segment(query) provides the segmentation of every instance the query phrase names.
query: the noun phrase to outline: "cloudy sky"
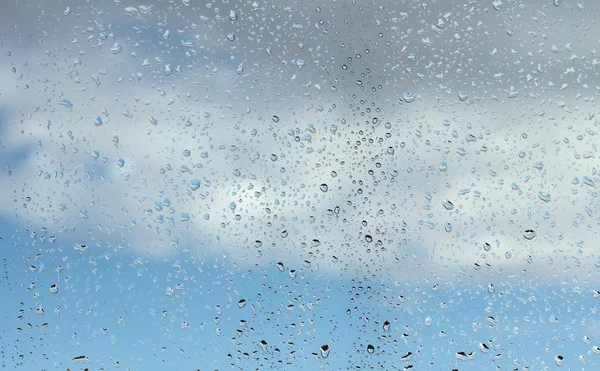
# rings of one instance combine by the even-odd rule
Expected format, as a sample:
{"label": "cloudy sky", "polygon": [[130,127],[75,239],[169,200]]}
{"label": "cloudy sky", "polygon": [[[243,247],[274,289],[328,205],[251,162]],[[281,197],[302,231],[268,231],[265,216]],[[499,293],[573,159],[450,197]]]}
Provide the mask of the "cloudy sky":
{"label": "cloudy sky", "polygon": [[[238,2],[178,0],[142,3],[104,0],[81,3],[58,1],[7,2],[0,15],[0,187],[0,234],[4,260],[3,293],[12,300],[3,312],[2,364],[27,369],[175,368],[180,369],[344,368],[429,369],[555,368],[596,369],[600,344],[596,306],[600,259],[595,243],[598,227],[597,98],[600,92],[599,5],[592,1],[386,1]],[[329,345],[329,355],[320,354],[322,345]]]}

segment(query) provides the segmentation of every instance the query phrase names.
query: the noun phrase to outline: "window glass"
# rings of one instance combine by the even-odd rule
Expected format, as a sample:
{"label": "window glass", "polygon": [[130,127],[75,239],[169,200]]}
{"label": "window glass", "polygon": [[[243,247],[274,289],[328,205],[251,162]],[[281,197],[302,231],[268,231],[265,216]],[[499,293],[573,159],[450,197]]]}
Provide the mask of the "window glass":
{"label": "window glass", "polygon": [[268,370],[509,370],[600,369],[600,272],[598,183],[600,64],[600,3],[593,0],[380,0],[255,1],[251,0],[102,0],[86,1],[3,0],[0,14],[0,256],[2,260],[0,350],[2,368],[26,370]]}

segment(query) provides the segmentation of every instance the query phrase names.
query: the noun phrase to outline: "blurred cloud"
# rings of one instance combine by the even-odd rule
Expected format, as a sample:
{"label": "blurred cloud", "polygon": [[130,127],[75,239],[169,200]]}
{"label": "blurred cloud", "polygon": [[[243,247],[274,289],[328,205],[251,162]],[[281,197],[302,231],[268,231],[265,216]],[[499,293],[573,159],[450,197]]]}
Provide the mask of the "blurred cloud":
{"label": "blurred cloud", "polygon": [[[598,69],[593,62],[598,24],[577,24],[585,13],[567,2],[559,10],[541,1],[524,4],[508,3],[500,10],[479,2],[387,3],[367,20],[360,7],[348,5],[346,14],[337,15],[338,5],[284,7],[240,5],[238,21],[228,19],[229,10],[201,7],[204,19],[185,18],[186,5],[158,2],[146,13],[136,4],[114,3],[77,8],[65,16],[63,7],[48,8],[44,2],[10,3],[2,15],[21,25],[24,19],[39,19],[39,27],[27,31],[4,26],[3,53],[13,52],[0,62],[3,110],[1,163],[4,171],[0,186],[12,194],[0,202],[1,213],[7,219],[27,220],[39,228],[59,229],[73,224],[81,241],[108,241],[135,254],[146,254],[158,258],[176,254],[227,255],[230,260],[250,264],[311,260],[312,268],[334,273],[375,275],[398,280],[437,275],[454,276],[457,267],[464,267],[466,277],[486,277],[499,271],[517,276],[524,270],[570,278],[568,266],[596,281],[596,253],[591,250],[598,223],[595,186],[586,185],[584,176],[596,182],[596,105]],[[570,40],[564,27],[573,32],[586,31],[576,40]],[[522,237],[527,228],[538,233],[532,241]],[[406,92],[416,92],[416,101],[407,104]],[[124,7],[134,5],[139,9],[128,17]],[[441,203],[450,199],[455,208],[447,211]],[[542,201],[538,192],[551,194],[550,202]],[[65,98],[74,104],[70,109],[58,103]],[[469,94],[464,102],[458,96],[462,89]],[[482,249],[485,241],[493,247],[489,253]],[[513,85],[520,93],[509,99]],[[115,42],[123,49],[114,55]],[[552,27],[562,21],[561,32]],[[234,42],[226,36],[235,31]],[[591,2],[586,8],[598,12]]]}

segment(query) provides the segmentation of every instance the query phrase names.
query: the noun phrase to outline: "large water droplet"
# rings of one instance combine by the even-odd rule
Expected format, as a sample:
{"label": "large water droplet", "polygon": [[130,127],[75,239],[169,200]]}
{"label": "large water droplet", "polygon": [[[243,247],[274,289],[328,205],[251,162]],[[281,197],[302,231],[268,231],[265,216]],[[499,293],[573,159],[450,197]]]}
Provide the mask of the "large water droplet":
{"label": "large water droplet", "polygon": [[369,354],[373,354],[375,350],[374,346],[370,344],[369,343],[367,347],[367,351]]}
{"label": "large water droplet", "polygon": [[328,185],[324,183],[319,186],[321,187],[319,187],[322,192],[327,192],[328,190]]}

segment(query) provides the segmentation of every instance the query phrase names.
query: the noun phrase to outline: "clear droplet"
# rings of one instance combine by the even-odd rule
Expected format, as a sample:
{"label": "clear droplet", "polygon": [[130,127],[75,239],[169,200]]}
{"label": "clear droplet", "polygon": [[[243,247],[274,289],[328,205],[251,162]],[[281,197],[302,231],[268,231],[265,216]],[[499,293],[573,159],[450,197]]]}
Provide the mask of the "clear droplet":
{"label": "clear droplet", "polygon": [[320,188],[321,191],[325,193],[326,192],[328,191],[328,185],[324,183],[322,184],[321,184],[319,188]]}
{"label": "clear droplet", "polygon": [[556,355],[554,358],[555,364],[560,367],[564,365],[564,357],[560,355]]}
{"label": "clear droplet", "polygon": [[369,343],[367,347],[367,351],[369,354],[373,354],[375,350],[374,346],[370,344]]}
{"label": "clear droplet", "polygon": [[329,345],[322,345],[320,348],[321,357],[323,358],[327,358],[329,354],[330,350],[330,349]]}
{"label": "clear droplet", "polygon": [[443,199],[442,204],[446,210],[450,210],[454,209],[454,206],[452,202],[448,200],[444,200]]}
{"label": "clear droplet", "polygon": [[407,93],[404,93],[403,98],[406,103],[410,103],[413,102],[416,98],[416,93],[409,92],[405,92]]}
{"label": "clear droplet", "polygon": [[535,231],[531,229],[526,229],[523,234],[524,236],[527,240],[531,240],[537,236],[535,235],[537,235]]}
{"label": "clear droplet", "polygon": [[285,269],[284,264],[282,262],[278,262],[277,264],[276,262],[276,266],[282,273]]}
{"label": "clear droplet", "polygon": [[246,300],[244,299],[242,299],[238,301],[238,307],[241,308],[245,307],[246,303]]}

